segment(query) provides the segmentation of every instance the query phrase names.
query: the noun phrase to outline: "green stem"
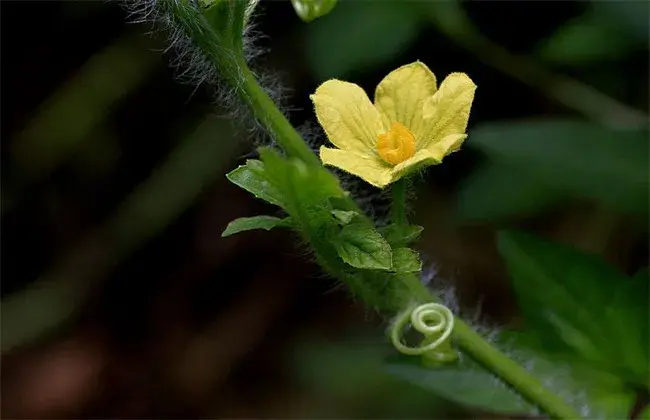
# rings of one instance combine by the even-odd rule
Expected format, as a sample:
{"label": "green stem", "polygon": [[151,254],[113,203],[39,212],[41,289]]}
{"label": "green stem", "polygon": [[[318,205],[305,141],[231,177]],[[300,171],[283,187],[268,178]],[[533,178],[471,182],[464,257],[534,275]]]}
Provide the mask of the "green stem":
{"label": "green stem", "polygon": [[189,1],[161,0],[161,7],[173,16],[176,25],[181,26],[199,49],[253,112],[255,117],[275,139],[288,155],[299,159],[310,165],[320,165],[320,161],[260,85],[245,61],[242,47],[244,23],[249,2],[240,0],[231,0],[227,2],[212,0],[203,0],[202,5],[208,9],[204,12],[194,7]]}
{"label": "green stem", "polygon": [[402,178],[392,184],[391,188],[392,196],[392,206],[391,211],[392,213],[391,218],[393,223],[397,225],[407,225],[406,206],[406,198],[408,187],[407,179]]}
{"label": "green stem", "polygon": [[454,337],[459,347],[466,353],[494,374],[501,378],[526,399],[540,408],[553,418],[560,419],[581,419],[580,414],[557,395],[545,388],[536,378],[532,376],[522,367],[493,346],[461,320],[455,319]]}
{"label": "green stem", "polygon": [[277,107],[273,101],[260,85],[251,70],[247,67],[245,63],[241,62],[240,69],[242,72],[242,83],[239,90],[240,96],[252,110],[255,116],[285,151],[289,155],[300,159],[308,165],[320,165],[320,161],[300,135]]}

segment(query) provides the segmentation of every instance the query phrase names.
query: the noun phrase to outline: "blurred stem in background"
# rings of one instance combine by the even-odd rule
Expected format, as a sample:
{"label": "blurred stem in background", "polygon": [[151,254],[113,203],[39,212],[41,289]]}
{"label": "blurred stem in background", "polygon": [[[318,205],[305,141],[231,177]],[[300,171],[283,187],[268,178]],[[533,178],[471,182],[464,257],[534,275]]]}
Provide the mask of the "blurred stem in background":
{"label": "blurred stem in background", "polygon": [[[462,2],[457,0],[416,3],[419,7],[437,29],[485,63],[519,81],[536,89],[544,96],[580,113],[594,121],[614,129],[629,130],[647,129],[650,120],[648,115],[642,111],[620,102],[590,86],[567,76],[555,74],[533,59],[525,56],[513,54],[502,46],[490,40],[476,27],[462,7]],[[588,213],[582,216],[577,228],[576,237],[569,239],[575,246],[586,251],[601,253],[608,247],[613,233],[621,221],[621,217],[610,209],[597,203]]]}
{"label": "blurred stem in background", "polygon": [[62,262],[30,287],[10,296],[2,302],[2,353],[6,352],[17,346],[28,343],[48,333],[68,319],[89,290],[97,284],[96,280],[157,233],[161,231],[189,207],[207,185],[224,173],[231,158],[242,145],[234,134],[234,129],[229,121],[215,118],[207,118],[194,128],[151,176],[134,190],[116,210],[114,214],[104,225],[81,241],[79,245],[62,258]]}
{"label": "blurred stem in background", "polygon": [[416,3],[436,28],[487,64],[524,83],[537,89],[543,95],[581,113],[591,119],[614,128],[631,129],[646,128],[650,120],[645,113],[620,102],[579,81],[566,76],[555,75],[528,57],[511,54],[507,49],[485,37],[469,18],[465,12],[460,1],[436,1]]}
{"label": "blurred stem in background", "polygon": [[[17,177],[21,183],[29,185],[47,176],[86,141],[91,141],[96,137],[92,133],[99,128],[104,129],[102,123],[130,92],[145,81],[160,62],[160,57],[152,51],[154,44],[151,39],[132,33],[127,33],[97,54],[91,57],[71,79],[48,98],[39,108],[33,118],[12,143],[13,148],[10,152],[17,168]],[[70,118],[75,118],[72,124]]]}

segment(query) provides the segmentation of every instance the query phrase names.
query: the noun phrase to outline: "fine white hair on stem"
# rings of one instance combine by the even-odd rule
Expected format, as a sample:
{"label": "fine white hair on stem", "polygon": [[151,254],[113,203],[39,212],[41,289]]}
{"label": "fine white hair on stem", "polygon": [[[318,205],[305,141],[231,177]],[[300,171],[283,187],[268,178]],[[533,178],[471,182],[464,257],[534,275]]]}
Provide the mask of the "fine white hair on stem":
{"label": "fine white hair on stem", "polygon": [[446,278],[440,275],[440,267],[438,263],[432,262],[428,256],[421,254],[421,258],[423,261],[423,269],[421,273],[421,279],[422,283],[428,286],[433,292],[434,296],[437,296],[443,304],[451,309],[454,313],[459,314],[464,311],[461,308],[457,294],[456,287],[453,282],[453,279]]}
{"label": "fine white hair on stem", "polygon": [[[200,88],[206,89],[212,96],[220,117],[237,121],[251,139],[251,144],[255,146],[276,146],[274,140],[240,99],[241,91],[227,83],[220,74],[217,67],[187,34],[185,28],[179,26],[177,20],[163,4],[163,0],[119,0],[128,15],[127,20],[133,23],[150,24],[149,34],[158,36],[163,33],[167,39],[167,46],[163,52],[169,55],[170,66],[175,70],[175,77],[181,83],[194,86],[194,92]],[[330,169],[339,177],[343,188],[349,191],[361,209],[380,226],[388,224],[390,200],[386,190],[380,190],[365,184],[356,177],[338,170]],[[286,100],[290,92],[284,87],[278,74],[271,73],[266,65],[264,70],[257,69],[254,72],[259,84],[286,116],[292,111],[286,105]],[[254,20],[260,15],[260,7],[248,18],[243,37],[243,53],[247,64],[255,70],[252,62],[267,51],[257,46],[258,41],[265,36],[255,28]],[[325,136],[321,128],[310,122],[297,129],[316,153],[320,145],[324,143]],[[254,158],[255,152],[242,157]]]}
{"label": "fine white hair on stem", "polygon": [[[500,335],[500,331],[496,330],[493,334],[486,337],[489,342],[539,380],[545,388],[551,389],[568,404],[579,410],[583,418],[596,419],[604,419],[608,416],[592,404],[589,394],[579,380],[574,377],[574,367],[569,363],[548,356],[544,356],[532,349],[523,347],[512,338],[507,338]],[[473,326],[480,332],[484,334],[480,326]]]}
{"label": "fine white hair on stem", "polygon": [[[254,145],[275,145],[266,131],[239,97],[243,94],[237,87],[230,85],[220,73],[217,64],[208,57],[187,33],[185,28],[179,25],[178,21],[164,4],[164,0],[117,0],[127,13],[127,22],[150,25],[148,33],[153,36],[165,35],[167,47],[161,52],[168,55],[170,67],[175,70],[175,78],[179,83],[194,86],[194,92],[200,88],[206,89],[217,106],[219,116],[236,121],[246,130]],[[265,36],[255,28],[255,21],[261,13],[258,6],[247,18],[242,40],[244,60],[254,70],[253,61],[267,51],[257,46],[259,39]],[[255,73],[258,83],[283,112],[288,112],[283,106],[288,91],[283,87],[278,76],[266,70],[262,71],[258,69]],[[223,54],[235,54],[221,46]],[[187,7],[193,7],[193,2],[189,2]],[[215,44],[215,48],[221,47]]]}
{"label": "fine white hair on stem", "polygon": [[[456,289],[450,280],[442,278],[437,275],[437,265],[430,265],[428,269],[423,270],[423,282],[429,284],[444,305],[448,307],[461,318],[465,319],[468,324],[494,346],[520,365],[539,380],[546,388],[554,390],[558,396],[577,409],[585,418],[596,419],[603,419],[607,416],[591,405],[589,396],[585,390],[572,382],[573,369],[571,365],[559,361],[542,358],[536,352],[522,347],[512,340],[504,339],[502,335],[503,330],[501,326],[491,323],[483,317],[480,303],[473,308],[467,309],[462,307],[457,296]],[[501,379],[495,376],[493,378],[495,387],[507,387]]]}

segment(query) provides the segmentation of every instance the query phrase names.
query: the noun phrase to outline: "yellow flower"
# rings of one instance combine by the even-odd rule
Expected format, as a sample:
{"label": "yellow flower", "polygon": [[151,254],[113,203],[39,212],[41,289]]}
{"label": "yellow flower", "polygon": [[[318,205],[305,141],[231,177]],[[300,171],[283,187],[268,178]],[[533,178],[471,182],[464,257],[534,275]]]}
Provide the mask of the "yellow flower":
{"label": "yellow flower", "polygon": [[476,86],[465,73],[451,73],[437,89],[436,78],[424,63],[417,61],[393,71],[380,82],[375,91],[374,105],[363,90],[358,85],[338,80],[325,81],[310,97],[314,104],[316,114],[330,141],[336,148],[320,147],[320,158],[324,164],[333,166],[360,177],[369,183],[380,188],[423,166],[441,163],[444,156],[458,149],[466,137],[465,133]]}

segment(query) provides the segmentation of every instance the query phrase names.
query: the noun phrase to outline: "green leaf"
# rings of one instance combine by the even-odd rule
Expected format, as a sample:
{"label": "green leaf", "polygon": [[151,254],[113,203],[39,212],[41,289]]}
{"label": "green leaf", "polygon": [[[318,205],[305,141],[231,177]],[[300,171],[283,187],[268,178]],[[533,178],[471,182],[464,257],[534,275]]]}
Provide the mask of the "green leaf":
{"label": "green leaf", "polygon": [[292,4],[296,12],[301,19],[306,22],[310,22],[317,18],[318,18],[327,14],[334,8],[337,2],[336,0],[292,0]]}
{"label": "green leaf", "polygon": [[421,271],[422,267],[422,263],[417,252],[409,248],[403,247],[401,248],[397,248],[393,250],[393,271],[400,273],[413,273]]}
{"label": "green leaf", "polygon": [[276,189],[285,197],[292,196],[291,203],[286,205],[295,211],[299,208],[306,208],[316,205],[327,205],[328,200],[333,197],[342,197],[344,193],[340,186],[337,178],[324,168],[320,167],[307,167],[302,161],[295,159],[285,159],[271,148],[261,148],[260,155],[265,165],[265,173],[267,178]]}
{"label": "green leaf", "polygon": [[259,198],[277,206],[284,207],[281,193],[275,186],[270,183],[266,174],[264,165],[261,161],[255,160],[248,160],[245,165],[240,166],[226,175],[227,179],[236,185],[244,189]]}
{"label": "green leaf", "polygon": [[567,246],[553,243],[526,234],[513,232],[500,232],[498,242],[499,250],[506,263],[517,296],[528,325],[540,338],[546,348],[565,355],[576,355],[591,364],[593,368],[607,371],[635,384],[646,384],[649,373],[648,296],[648,283],[628,277],[596,256],[585,254]]}
{"label": "green leaf", "polygon": [[240,232],[259,229],[270,230],[275,227],[282,226],[288,226],[290,222],[288,218],[282,219],[270,216],[254,216],[256,217],[240,218],[236,219],[230,222],[224,231],[221,236],[226,237]]}
{"label": "green leaf", "polygon": [[461,219],[474,220],[500,220],[510,217],[531,215],[558,203],[567,195],[562,191],[542,182],[526,173],[525,169],[517,166],[499,161],[492,161],[478,168],[462,183],[457,198],[457,214]]}
{"label": "green leaf", "polygon": [[650,2],[642,0],[634,1],[593,1],[592,3],[595,10],[599,13],[610,17],[617,22],[619,30],[624,31],[634,36],[641,42],[648,43],[650,30],[650,19],[647,18],[650,14]]}
{"label": "green leaf", "polygon": [[633,51],[637,44],[636,40],[624,31],[609,15],[591,10],[577,18],[564,24],[549,38],[544,41],[538,48],[538,54],[544,59],[556,63],[565,65],[578,64],[583,64],[600,61],[620,59]]}
{"label": "green leaf", "polygon": [[392,224],[381,228],[380,227],[379,231],[393,247],[401,247],[409,245],[417,240],[423,230],[423,226],[413,225],[398,225]]}
{"label": "green leaf", "polygon": [[388,372],[409,383],[419,386],[456,403],[477,408],[496,413],[519,414],[530,414],[535,413],[535,409],[490,373],[471,361],[466,357],[462,358],[463,362],[434,369],[423,367],[417,362],[418,358],[400,357],[388,359],[386,366]]}
{"label": "green leaf", "polygon": [[391,268],[392,264],[392,258],[391,247],[373,227],[362,223],[352,223],[343,227],[339,233],[334,239],[334,246],[339,256],[347,263],[353,267],[367,269],[380,269],[387,270]]}
{"label": "green leaf", "polygon": [[346,76],[353,72],[361,72],[378,67],[404,51],[416,39],[421,27],[421,22],[407,2],[386,0],[378,2],[346,1],[342,2],[326,17],[313,22],[308,28],[305,44],[306,51],[313,74],[317,80]]}
{"label": "green leaf", "polygon": [[468,145],[484,151],[491,159],[521,167],[523,171],[512,176],[534,176],[541,182],[557,188],[573,196],[594,198],[622,210],[646,214],[648,208],[650,185],[648,174],[650,166],[648,157],[650,150],[647,131],[634,131],[618,132],[586,121],[561,119],[499,122],[480,125],[469,133]]}
{"label": "green leaf", "polygon": [[331,202],[332,198],[343,197],[345,192],[340,188],[338,179],[322,166],[306,166],[301,160],[285,158],[273,149],[262,148],[260,154],[265,166],[265,173],[269,182],[283,197],[283,207],[292,219],[293,226],[310,244],[316,251],[318,255],[325,255],[332,259],[337,259],[337,254],[328,240],[331,233],[338,232],[339,228],[331,213],[332,207]]}
{"label": "green leaf", "polygon": [[331,211],[332,214],[342,226],[346,225],[350,223],[354,217],[358,216],[358,212],[354,211],[334,210]]}

